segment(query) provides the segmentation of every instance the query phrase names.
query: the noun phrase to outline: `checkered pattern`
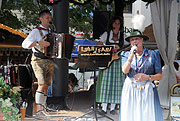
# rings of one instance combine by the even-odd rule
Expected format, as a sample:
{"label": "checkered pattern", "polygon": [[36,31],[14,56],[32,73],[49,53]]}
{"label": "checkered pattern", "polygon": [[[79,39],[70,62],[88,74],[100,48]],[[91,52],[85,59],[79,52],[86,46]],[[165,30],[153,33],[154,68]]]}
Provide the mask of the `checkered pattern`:
{"label": "checkered pattern", "polygon": [[121,56],[120,59],[117,60],[113,62],[109,68],[104,70],[100,70],[97,82],[96,91],[96,101],[98,102],[109,103],[120,104],[121,97],[121,93],[123,85],[125,79],[125,75],[122,73],[121,64]]}

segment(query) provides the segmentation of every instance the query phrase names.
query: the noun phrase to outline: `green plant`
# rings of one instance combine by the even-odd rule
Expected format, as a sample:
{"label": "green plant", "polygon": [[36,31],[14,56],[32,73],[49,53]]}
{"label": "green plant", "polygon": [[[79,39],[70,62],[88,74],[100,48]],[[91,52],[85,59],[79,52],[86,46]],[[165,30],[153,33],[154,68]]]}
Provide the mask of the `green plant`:
{"label": "green plant", "polygon": [[0,77],[0,109],[1,111],[4,115],[3,119],[6,120],[13,121],[18,120],[18,119],[20,116],[19,112],[19,108],[17,107],[19,103],[21,94],[20,93],[20,87],[11,87],[7,84],[4,81],[3,77]]}

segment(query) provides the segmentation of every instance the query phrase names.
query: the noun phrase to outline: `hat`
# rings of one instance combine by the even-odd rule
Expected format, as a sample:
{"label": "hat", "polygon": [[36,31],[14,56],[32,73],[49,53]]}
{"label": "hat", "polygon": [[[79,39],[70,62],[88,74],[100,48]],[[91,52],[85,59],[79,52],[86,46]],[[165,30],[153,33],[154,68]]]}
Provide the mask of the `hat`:
{"label": "hat", "polygon": [[141,37],[145,40],[143,41],[149,40],[149,37],[148,37],[144,35],[142,35],[142,34],[139,30],[136,29],[132,30],[132,31],[128,37],[124,39],[129,42],[131,37]]}

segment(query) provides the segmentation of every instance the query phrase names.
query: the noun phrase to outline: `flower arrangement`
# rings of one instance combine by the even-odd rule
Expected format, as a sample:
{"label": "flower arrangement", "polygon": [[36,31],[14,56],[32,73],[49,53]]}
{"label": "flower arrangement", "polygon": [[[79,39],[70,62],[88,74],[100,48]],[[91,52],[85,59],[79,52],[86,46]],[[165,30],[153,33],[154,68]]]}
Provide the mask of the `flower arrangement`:
{"label": "flower arrangement", "polygon": [[13,121],[18,120],[19,116],[20,117],[18,105],[19,103],[21,94],[20,93],[20,86],[18,87],[11,87],[7,84],[4,81],[3,77],[0,77],[0,110],[4,115],[3,119],[6,120],[8,120]]}

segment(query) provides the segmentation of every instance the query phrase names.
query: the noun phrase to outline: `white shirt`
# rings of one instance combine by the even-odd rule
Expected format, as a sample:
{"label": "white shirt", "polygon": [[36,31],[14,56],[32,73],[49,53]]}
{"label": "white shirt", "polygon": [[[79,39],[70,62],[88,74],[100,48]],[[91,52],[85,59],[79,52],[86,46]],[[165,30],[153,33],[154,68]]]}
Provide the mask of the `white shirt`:
{"label": "white shirt", "polygon": [[[107,32],[104,32],[101,36],[99,41],[104,42],[102,43],[106,44],[107,36]],[[109,42],[112,43],[119,43],[119,41],[116,41],[112,40],[113,36],[113,31],[111,29],[109,37]],[[129,43],[129,41],[128,43],[125,39],[124,41],[124,45],[128,45]],[[120,38],[120,31],[118,34],[118,38]]]}
{"label": "white shirt", "polygon": [[[39,41],[43,39],[41,35],[40,34],[39,30],[36,28],[32,30],[24,41],[23,40],[22,47],[26,49],[31,49],[31,48],[29,48],[31,44],[35,41]],[[48,31],[42,30],[43,35],[44,37],[47,33],[48,35]],[[33,52],[37,52],[35,49],[35,47],[32,47],[32,49]],[[40,50],[40,47],[36,46],[37,49]],[[39,27],[45,28],[41,25]]]}

